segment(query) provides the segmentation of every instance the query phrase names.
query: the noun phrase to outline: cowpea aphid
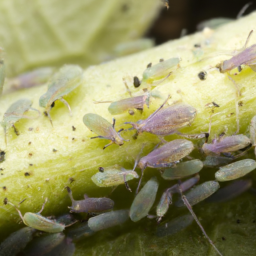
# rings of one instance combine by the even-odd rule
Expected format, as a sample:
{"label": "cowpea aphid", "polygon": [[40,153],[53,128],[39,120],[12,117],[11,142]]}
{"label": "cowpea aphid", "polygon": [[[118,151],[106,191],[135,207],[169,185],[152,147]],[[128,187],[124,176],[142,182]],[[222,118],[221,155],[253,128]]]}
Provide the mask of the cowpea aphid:
{"label": "cowpea aphid", "polygon": [[215,176],[216,180],[221,182],[228,181],[240,178],[244,176],[252,171],[256,168],[256,161],[252,159],[246,159],[238,161],[237,161],[225,166],[219,168],[221,169],[215,173]]}
{"label": "cowpea aphid", "polygon": [[20,99],[12,104],[7,110],[4,114],[1,124],[4,129],[5,137],[5,141],[7,144],[7,132],[9,128],[13,127],[16,134],[17,135],[19,135],[19,133],[15,126],[15,123],[21,119],[32,119],[35,117],[30,117],[23,114],[29,110],[32,110],[38,112],[39,114],[36,118],[40,117],[40,113],[37,109],[31,108],[32,102],[31,100],[27,99]]}
{"label": "cowpea aphid", "polygon": [[48,83],[48,88],[47,92],[40,97],[39,101],[39,105],[44,108],[51,123],[52,125],[52,120],[50,114],[50,112],[55,103],[56,100],[59,100],[65,104],[69,110],[71,117],[72,115],[71,109],[70,107],[66,100],[63,99],[63,97],[71,92],[75,89],[81,84],[83,69],[77,65],[64,65],[50,80]]}
{"label": "cowpea aphid", "polygon": [[90,113],[84,115],[83,120],[84,124],[86,125],[88,129],[100,136],[92,137],[90,138],[92,139],[99,138],[104,139],[111,140],[111,143],[108,144],[103,147],[103,149],[113,144],[118,144],[116,145],[122,146],[126,140],[123,139],[119,133],[124,130],[122,129],[117,132],[114,128],[115,126],[115,119],[113,119],[113,124],[109,123],[107,120],[100,116],[96,114]]}
{"label": "cowpea aphid", "polygon": [[[42,216],[41,213],[42,212],[47,201],[47,197],[41,209],[38,213],[36,213],[28,212],[23,215],[25,216],[23,216],[17,207],[13,205],[14,206],[19,214],[20,218],[22,219],[23,223],[29,227],[42,231],[50,233],[56,233],[61,232],[65,229],[65,225],[62,224],[55,221]],[[13,204],[9,203],[10,204],[12,205]]]}
{"label": "cowpea aphid", "polygon": [[196,115],[196,109],[190,105],[184,104],[176,104],[168,107],[164,109],[162,109],[165,104],[169,98],[169,95],[164,103],[152,114],[145,120],[140,120],[136,123],[130,122],[125,122],[125,124],[129,124],[134,127],[129,130],[136,129],[138,134],[144,132],[148,132],[154,134],[162,136],[173,134],[177,132],[177,130],[183,127],[188,126],[192,123]]}
{"label": "cowpea aphid", "polygon": [[101,213],[112,209],[114,205],[114,201],[108,198],[102,197],[104,198],[92,198],[88,197],[85,193],[84,198],[86,199],[82,200],[74,200],[73,198],[71,189],[68,187],[66,187],[69,196],[72,202],[72,206],[70,207],[68,207],[72,213],[82,213],[80,212],[89,213]]}
{"label": "cowpea aphid", "polygon": [[118,211],[113,211],[101,214],[94,217],[91,217],[88,221],[88,225],[91,230],[95,232],[119,225],[123,224],[125,222],[129,219],[129,210],[116,210]]}

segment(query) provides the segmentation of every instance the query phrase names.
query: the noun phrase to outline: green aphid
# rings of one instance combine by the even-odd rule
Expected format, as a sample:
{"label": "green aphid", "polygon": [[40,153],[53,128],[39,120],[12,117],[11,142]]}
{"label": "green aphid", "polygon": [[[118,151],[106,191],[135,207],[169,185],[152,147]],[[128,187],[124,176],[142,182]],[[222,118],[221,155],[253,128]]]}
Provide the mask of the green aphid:
{"label": "green aphid", "polygon": [[62,224],[55,221],[42,216],[41,213],[43,211],[45,204],[47,201],[47,199],[46,199],[43,205],[41,210],[37,213],[33,213],[29,212],[25,213],[23,217],[20,211],[19,211],[17,207],[10,203],[8,203],[12,205],[15,207],[19,214],[24,224],[28,226],[29,227],[42,231],[50,233],[56,233],[61,232],[65,229],[65,225]]}
{"label": "green aphid", "polygon": [[113,211],[101,214],[91,218],[88,221],[88,225],[91,230],[95,232],[112,227],[123,224],[125,222],[129,219],[129,211],[127,210],[116,210],[118,211]]}
{"label": "green aphid", "polygon": [[157,84],[170,76],[172,72],[174,66],[178,65],[180,61],[180,59],[178,58],[171,58],[169,59],[168,59],[155,65],[148,67],[143,73],[143,79],[142,81],[152,85],[157,85]]}
{"label": "green aphid", "polygon": [[14,232],[3,241],[0,245],[0,256],[12,256],[16,255],[24,249],[27,245],[33,238],[34,234],[36,231],[36,230],[30,227],[25,227],[21,229],[15,232]]}
{"label": "green aphid", "polygon": [[157,206],[156,213],[158,218],[157,222],[159,223],[164,215],[166,214],[169,208],[169,205],[172,204],[172,197],[170,189],[167,189],[162,195],[160,200]]}
{"label": "green aphid", "polygon": [[154,177],[148,181],[136,196],[131,206],[130,211],[130,217],[133,222],[136,222],[143,218],[147,216],[150,210],[154,203],[156,196],[159,184],[156,178]]}
{"label": "green aphid", "polygon": [[67,101],[63,99],[63,97],[71,92],[75,89],[81,84],[83,71],[82,68],[77,65],[64,65],[52,78],[48,83],[48,91],[40,97],[39,101],[39,105],[44,108],[45,108],[46,112],[51,123],[52,125],[52,120],[50,116],[50,111],[54,106],[55,100],[59,100],[65,104],[69,110],[71,117],[72,115],[71,109]]}
{"label": "green aphid", "polygon": [[[199,185],[192,189],[187,193],[185,195],[186,198],[191,207],[192,206],[204,200],[210,196],[217,191],[220,187],[219,183],[215,181],[208,181]],[[180,207],[185,206],[183,200],[181,199],[174,204],[178,207]]]}
{"label": "green aphid", "polygon": [[[19,135],[19,133],[14,124],[21,119],[30,119],[37,118],[40,116],[40,111],[31,107],[32,103],[32,101],[28,99],[20,99],[12,104],[7,110],[4,114],[2,123],[0,124],[3,126],[5,135],[5,141],[7,144],[7,130],[12,127],[13,127],[16,134],[17,135]],[[32,110],[38,112],[39,114],[37,117],[30,117],[23,114],[29,110]]]}
{"label": "green aphid", "polygon": [[174,167],[166,169],[164,171],[162,175],[162,177],[166,180],[171,180],[180,179],[188,176],[193,175],[199,172],[203,167],[203,162],[197,159],[195,159],[190,161],[189,161],[178,164]]}
{"label": "green aphid", "polygon": [[97,186],[102,187],[113,187],[117,186],[121,184],[126,184],[126,187],[131,191],[127,183],[126,182],[135,178],[139,178],[138,174],[134,171],[136,164],[135,165],[133,170],[127,170],[119,165],[115,165],[110,167],[104,168],[100,167],[99,170],[101,170],[91,177],[92,180]]}
{"label": "green aphid", "polygon": [[215,177],[217,181],[223,182],[224,181],[228,181],[232,180],[237,179],[244,176],[255,169],[256,167],[256,161],[252,159],[243,159],[245,160],[238,161],[222,167],[220,167],[220,170],[215,173]]}

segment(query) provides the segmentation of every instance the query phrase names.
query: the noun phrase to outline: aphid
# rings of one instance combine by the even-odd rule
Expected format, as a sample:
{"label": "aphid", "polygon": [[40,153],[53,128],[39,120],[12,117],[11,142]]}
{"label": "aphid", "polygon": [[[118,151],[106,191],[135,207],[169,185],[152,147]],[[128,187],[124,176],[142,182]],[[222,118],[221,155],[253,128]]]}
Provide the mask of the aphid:
{"label": "aphid", "polygon": [[[41,209],[38,213],[34,213],[28,212],[23,215],[25,216],[23,216],[17,207],[13,205],[14,206],[18,212],[24,224],[32,228],[50,233],[56,233],[61,232],[65,229],[65,225],[59,223],[42,216],[41,213],[42,212],[47,201],[47,197]],[[12,205],[13,204],[9,203],[10,204]]]}
{"label": "aphid", "polygon": [[221,153],[225,153],[234,152],[244,148],[248,147],[251,143],[250,139],[246,136],[242,134],[238,134],[240,135],[227,136],[223,137],[218,141],[215,139],[214,139],[212,144],[210,144],[204,143],[202,147],[203,152],[207,155],[220,155]]}
{"label": "aphid", "polygon": [[50,111],[54,105],[56,100],[59,100],[65,104],[69,110],[71,117],[72,115],[71,109],[70,107],[66,100],[63,99],[63,97],[71,92],[81,84],[82,75],[83,71],[80,66],[74,65],[64,65],[52,78],[48,83],[48,91],[40,97],[39,101],[39,105],[44,108],[45,108],[47,115],[52,125],[52,120],[50,115]]}
{"label": "aphid", "polygon": [[130,122],[125,122],[125,124],[130,124],[134,127],[129,129],[136,129],[138,134],[143,132],[147,132],[158,135],[163,136],[173,134],[177,132],[177,130],[183,127],[188,126],[192,123],[196,115],[196,109],[190,105],[184,104],[176,104],[168,107],[164,109],[162,109],[165,104],[169,98],[169,95],[166,100],[158,109],[145,120],[140,120],[136,123]]}
{"label": "aphid", "polygon": [[65,239],[65,235],[62,233],[57,233],[53,234],[47,234],[43,236],[41,236],[37,238],[25,248],[24,253],[24,255],[29,256],[42,256],[48,253],[54,249],[57,246]]}
{"label": "aphid", "polygon": [[[189,191],[185,196],[190,205],[191,206],[192,206],[204,200],[210,196],[217,191],[220,187],[219,183],[215,181],[207,181],[197,186]],[[184,203],[182,199],[180,199],[174,204],[178,207],[180,207],[184,206]]]}
{"label": "aphid", "polygon": [[139,178],[138,174],[134,171],[137,163],[135,161],[135,164],[133,170],[127,170],[124,168],[120,166],[116,165],[110,167],[104,168],[103,172],[100,171],[91,177],[92,180],[97,186],[102,187],[110,187],[117,186],[121,184],[127,184],[128,190],[132,191],[131,190],[126,182],[135,178]]}
{"label": "aphid", "polygon": [[215,176],[216,180],[220,181],[220,182],[233,180],[244,176],[255,169],[256,167],[256,161],[252,159],[245,159],[230,164],[219,168],[221,169],[215,173]]}
{"label": "aphid", "polygon": [[114,201],[108,198],[102,197],[104,198],[89,198],[85,193],[84,198],[86,199],[82,200],[78,200],[78,201],[73,199],[72,192],[70,188],[68,187],[66,187],[67,190],[70,198],[72,202],[72,206],[70,207],[68,207],[72,213],[82,213],[80,212],[89,213],[101,213],[112,209],[114,205]]}
{"label": "aphid", "polygon": [[2,93],[5,79],[5,64],[3,59],[1,59],[0,62],[0,96]]}
{"label": "aphid", "polygon": [[114,128],[115,126],[115,119],[113,119],[113,124],[111,125],[107,120],[100,116],[96,114],[90,113],[84,115],[83,120],[84,124],[86,125],[88,129],[100,136],[92,137],[90,138],[92,139],[99,138],[104,139],[111,140],[111,143],[108,144],[103,147],[103,149],[113,144],[118,144],[116,145],[122,146],[126,140],[123,139],[119,133],[124,130],[122,129],[117,132],[116,132]]}
{"label": "aphid", "polygon": [[198,73],[198,76],[200,80],[206,80],[207,72],[206,71],[202,71]]}
{"label": "aphid", "polygon": [[229,157],[220,156],[216,155],[218,156],[213,156],[209,155],[209,157],[208,155],[204,161],[203,160],[203,165],[206,167],[211,167],[211,168],[215,167],[229,164],[233,159]]}
{"label": "aphid", "polygon": [[252,180],[236,180],[225,187],[220,189],[215,193],[207,199],[207,202],[215,203],[216,202],[224,202],[232,199],[240,195],[249,189],[252,185]]}
{"label": "aphid", "polygon": [[157,85],[162,82],[170,76],[172,72],[174,66],[178,65],[180,61],[180,59],[178,58],[171,58],[164,61],[165,62],[160,62],[155,65],[152,66],[147,68],[143,73],[143,79],[142,81],[154,86]]}
{"label": "aphid", "polygon": [[203,167],[203,162],[197,159],[196,159],[189,161],[180,163],[175,166],[164,170],[162,177],[167,180],[170,180],[181,179],[188,176],[198,173]]}
{"label": "aphid", "polygon": [[156,215],[157,213],[158,221],[157,219],[158,223],[159,223],[163,217],[167,212],[169,208],[169,205],[172,204],[172,194],[176,193],[180,193],[179,189],[180,189],[184,192],[191,188],[192,187],[199,181],[200,177],[201,176],[197,175],[196,176],[185,181],[179,185],[177,184],[167,189],[163,194],[157,206]]}
{"label": "aphid", "polygon": [[32,102],[31,100],[27,99],[20,99],[12,104],[7,110],[4,114],[2,123],[1,124],[4,129],[5,137],[5,141],[7,144],[7,130],[12,127],[13,127],[16,134],[17,135],[19,135],[19,133],[14,124],[21,119],[33,119],[33,117],[31,117],[24,115],[25,112],[29,110],[32,110],[38,112],[39,114],[36,118],[40,117],[40,113],[37,109],[31,108]]}
{"label": "aphid", "polygon": [[191,153],[194,148],[194,146],[192,142],[184,139],[178,139],[167,143],[149,153],[148,155],[141,158],[138,164],[141,170],[141,177],[137,188],[137,192],[138,192],[144,171],[146,167],[155,168],[165,168],[172,167],[177,163],[183,158]]}
{"label": "aphid", "polygon": [[190,225],[191,225],[194,219],[189,213],[188,215],[186,215],[180,216],[172,220],[171,221],[157,227],[156,234],[157,237],[163,237],[173,235],[183,230]]}
{"label": "aphid", "polygon": [[0,245],[0,256],[12,256],[16,255],[24,249],[27,245],[33,238],[34,234],[36,231],[36,230],[30,227],[25,227],[21,229],[15,232],[14,232],[3,241]]}
{"label": "aphid", "polygon": [[36,86],[41,85],[47,82],[47,81],[53,73],[54,69],[50,67],[42,67],[44,68],[39,68],[29,72],[24,73],[14,78],[7,80],[7,82],[8,92],[11,91],[16,90],[33,87]]}
{"label": "aphid", "polygon": [[129,211],[127,210],[116,210],[118,211],[113,211],[101,214],[91,218],[88,221],[88,225],[91,230],[95,232],[112,227],[123,224],[125,222],[129,219]]}
{"label": "aphid", "polygon": [[86,238],[95,234],[95,232],[90,229],[88,225],[88,222],[83,222],[85,223],[78,224],[80,225],[68,230],[68,237],[69,237],[74,241],[79,241],[84,238]]}
{"label": "aphid", "polygon": [[134,76],[133,81],[134,87],[137,88],[141,85],[141,83],[138,77],[136,76]]}
{"label": "aphid", "polygon": [[159,184],[156,178],[154,177],[148,181],[136,196],[131,206],[130,211],[130,217],[133,222],[136,222],[145,217],[149,214],[148,213],[153,205],[155,200]]}
{"label": "aphid", "polygon": [[115,55],[121,57],[119,56],[123,56],[131,54],[145,50],[152,48],[155,45],[154,40],[148,38],[144,38],[142,39],[134,40],[129,42],[121,43],[116,46],[114,50]]}

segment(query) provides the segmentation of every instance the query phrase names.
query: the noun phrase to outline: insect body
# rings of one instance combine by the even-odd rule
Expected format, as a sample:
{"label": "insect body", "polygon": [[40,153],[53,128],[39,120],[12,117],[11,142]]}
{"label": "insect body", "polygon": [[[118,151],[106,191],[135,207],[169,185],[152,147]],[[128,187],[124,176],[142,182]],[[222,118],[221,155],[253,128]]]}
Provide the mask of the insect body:
{"label": "insect body", "polygon": [[161,107],[146,119],[138,121],[137,123],[127,122],[124,124],[131,124],[135,130],[136,129],[138,134],[144,132],[148,132],[154,134],[163,136],[168,135],[175,133],[179,129],[186,126],[190,125],[193,121],[196,115],[196,109],[190,105],[184,104],[178,104],[162,109],[162,108],[167,101],[168,97],[167,100],[160,106]]}
{"label": "insect body", "polygon": [[215,179],[221,182],[226,181],[237,179],[244,176],[255,169],[256,167],[256,161],[252,159],[243,159],[245,160],[238,161],[222,167],[220,167],[220,170],[215,173]]}
{"label": "insect body", "polygon": [[65,65],[59,70],[48,83],[48,90],[45,94],[40,97],[39,101],[39,105],[45,109],[51,123],[52,125],[52,120],[50,116],[50,111],[52,107],[53,107],[56,100],[62,101],[69,109],[71,116],[72,114],[69,104],[63,99],[63,96],[67,95],[81,84],[82,71],[81,67],[80,67],[76,65]]}
{"label": "insect body", "polygon": [[83,212],[86,213],[101,213],[108,210],[112,209],[114,205],[114,201],[108,198],[90,198],[86,195],[84,195],[85,199],[83,200],[79,200],[77,201],[73,199],[72,192],[70,188],[68,187],[66,187],[67,190],[70,198],[72,202],[72,206],[68,208],[70,208],[70,212],[79,213]]}
{"label": "insect body", "polygon": [[116,144],[120,146],[124,144],[124,140],[119,133],[124,129],[120,129],[117,133],[114,128],[115,124],[115,119],[113,119],[113,125],[110,124],[107,120],[100,116],[96,114],[90,113],[84,115],[83,120],[84,123],[87,127],[89,129],[93,132],[99,135],[100,136],[95,137],[91,137],[91,139],[98,138],[106,139],[111,140],[111,143],[105,145],[103,149],[113,144]]}
{"label": "insect body", "polygon": [[[33,110],[38,112],[40,117],[40,112],[37,110],[33,108],[31,108],[32,102],[31,100],[27,99],[20,99],[12,104],[7,110],[4,114],[2,123],[0,124],[3,126],[5,135],[5,141],[7,141],[7,137],[6,139],[7,134],[7,130],[11,127],[13,127],[16,134],[19,135],[18,131],[14,125],[15,123],[21,119],[30,119],[31,117],[24,115],[25,112],[29,110]],[[36,119],[38,117],[37,115]]]}

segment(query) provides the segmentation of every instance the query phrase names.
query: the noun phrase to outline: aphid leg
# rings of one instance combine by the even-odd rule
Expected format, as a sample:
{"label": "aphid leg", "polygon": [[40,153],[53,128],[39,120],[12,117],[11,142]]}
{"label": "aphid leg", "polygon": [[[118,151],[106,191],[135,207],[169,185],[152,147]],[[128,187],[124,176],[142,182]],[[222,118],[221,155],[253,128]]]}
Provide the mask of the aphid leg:
{"label": "aphid leg", "polygon": [[144,172],[144,171],[146,167],[146,166],[142,169],[141,170],[141,176],[136,190],[136,194],[138,194],[141,183]]}
{"label": "aphid leg", "polygon": [[156,86],[160,84],[165,81],[165,80],[169,78],[169,77],[172,73],[171,71],[167,76],[160,81],[158,82],[153,84],[153,86]]}
{"label": "aphid leg", "polygon": [[[73,204],[74,201],[71,189],[67,186],[68,187],[65,187],[67,190],[69,196]],[[67,207],[70,208],[72,207]]]}
{"label": "aphid leg", "polygon": [[166,144],[167,142],[164,138],[164,136],[158,136],[159,140],[160,138],[161,144]]}
{"label": "aphid leg", "polygon": [[253,31],[252,29],[249,33],[249,34],[246,40],[245,44],[240,51],[241,51],[247,48],[247,46],[249,42],[251,36],[253,32]]}
{"label": "aphid leg", "polygon": [[228,76],[229,80],[235,85],[237,91],[236,94],[239,98],[241,95],[242,95],[238,85],[232,78],[229,74]]}
{"label": "aphid leg", "polygon": [[12,126],[16,135],[19,136],[20,134],[16,127],[13,125]]}
{"label": "aphid leg", "polygon": [[109,146],[113,144],[113,142],[110,142],[110,143],[104,146],[103,149],[103,150]]}
{"label": "aphid leg", "polygon": [[47,204],[48,198],[46,198],[44,203],[43,204],[41,210],[37,213],[40,214],[41,214],[41,213],[44,209],[46,202]]}
{"label": "aphid leg", "polygon": [[128,186],[128,182],[126,180],[126,174],[124,174],[124,181],[126,189],[130,191],[131,193],[132,191],[129,185]]}
{"label": "aphid leg", "polygon": [[113,123],[112,126],[114,130],[115,127],[116,119],[114,117],[113,119]]}
{"label": "aphid leg", "polygon": [[248,8],[248,7],[252,5],[252,2],[248,2],[250,3],[245,4],[242,8],[237,15],[236,19],[242,18],[241,17]]}
{"label": "aphid leg", "polygon": [[190,212],[193,217],[202,231],[205,236],[209,242],[213,247],[218,254],[222,256],[222,254],[220,252],[209,237],[205,231],[203,227],[199,221],[197,217],[192,208],[192,207],[188,201],[185,195],[183,195],[182,191],[179,186],[180,193],[184,204]]}
{"label": "aphid leg", "polygon": [[32,108],[30,108],[30,110],[38,112],[38,116],[36,117],[35,118],[35,119],[40,117],[41,116],[41,112],[39,110]]}
{"label": "aphid leg", "polygon": [[236,130],[235,134],[239,134],[240,125],[239,124],[239,108],[237,96],[235,100],[236,115],[237,130]]}
{"label": "aphid leg", "polygon": [[17,211],[19,215],[23,222],[24,222],[23,216],[22,215],[19,209],[13,204],[9,202],[7,203],[11,205],[17,210]]}
{"label": "aphid leg", "polygon": [[67,101],[65,100],[61,97],[59,100],[63,103],[65,104],[68,109],[70,113],[71,118],[72,116],[72,112],[70,107]]}
{"label": "aphid leg", "polygon": [[132,94],[129,88],[125,79],[126,78],[123,78],[123,82],[130,96],[131,98],[132,96]]}
{"label": "aphid leg", "polygon": [[50,110],[46,112],[47,115],[50,122],[53,128],[53,125],[52,120],[50,115],[50,111],[52,107],[49,109]]}

